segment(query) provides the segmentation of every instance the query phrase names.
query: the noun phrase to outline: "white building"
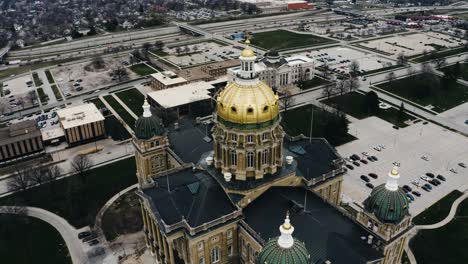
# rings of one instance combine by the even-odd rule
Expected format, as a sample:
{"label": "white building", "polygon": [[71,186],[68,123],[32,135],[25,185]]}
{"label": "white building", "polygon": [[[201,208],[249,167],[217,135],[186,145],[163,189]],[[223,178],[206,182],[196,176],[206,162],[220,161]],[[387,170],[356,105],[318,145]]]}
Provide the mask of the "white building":
{"label": "white building", "polygon": [[[255,63],[255,68],[260,80],[262,80],[272,88],[276,89],[295,83],[312,79],[314,76],[314,63],[313,59],[300,55],[285,57],[280,56],[277,51],[271,51],[266,53],[264,58]],[[228,69],[228,81],[233,81],[240,70],[240,66]]]}

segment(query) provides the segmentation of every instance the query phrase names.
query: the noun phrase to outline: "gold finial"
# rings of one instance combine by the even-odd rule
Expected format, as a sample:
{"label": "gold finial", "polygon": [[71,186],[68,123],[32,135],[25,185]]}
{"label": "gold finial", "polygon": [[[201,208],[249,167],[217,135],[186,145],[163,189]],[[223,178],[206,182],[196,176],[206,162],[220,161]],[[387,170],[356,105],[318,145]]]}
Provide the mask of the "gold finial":
{"label": "gold finial", "polygon": [[292,225],[290,223],[289,215],[289,211],[287,211],[286,216],[285,223],[284,221],[283,227],[286,231],[287,230],[291,229]]}
{"label": "gold finial", "polygon": [[397,174],[398,176],[398,167],[396,166],[395,165],[391,171],[391,174],[396,176]]}

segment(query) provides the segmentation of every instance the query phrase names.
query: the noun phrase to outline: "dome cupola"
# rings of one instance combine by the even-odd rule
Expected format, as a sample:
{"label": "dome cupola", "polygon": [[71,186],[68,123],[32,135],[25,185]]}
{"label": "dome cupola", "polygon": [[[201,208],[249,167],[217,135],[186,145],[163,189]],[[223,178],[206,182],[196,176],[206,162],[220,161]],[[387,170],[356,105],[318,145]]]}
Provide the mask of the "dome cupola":
{"label": "dome cupola", "polygon": [[398,185],[398,180],[400,176],[398,171],[398,167],[394,167],[388,175],[387,182],[376,187],[372,191],[369,197],[364,202],[365,210],[374,214],[377,219],[383,223],[398,224],[405,216],[409,214],[409,204],[408,199],[404,191]]}
{"label": "dome cupola", "polygon": [[160,136],[165,134],[165,130],[157,116],[153,116],[150,109],[150,106],[146,99],[145,100],[143,106],[143,115],[136,120],[135,127],[135,134],[136,138],[146,140],[151,138],[155,136]]}

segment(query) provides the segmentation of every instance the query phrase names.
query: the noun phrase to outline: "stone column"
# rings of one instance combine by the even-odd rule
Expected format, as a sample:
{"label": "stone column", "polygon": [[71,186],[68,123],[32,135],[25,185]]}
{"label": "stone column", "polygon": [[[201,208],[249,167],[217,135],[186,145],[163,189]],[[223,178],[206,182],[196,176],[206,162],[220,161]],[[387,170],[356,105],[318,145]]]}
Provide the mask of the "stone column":
{"label": "stone column", "polygon": [[170,262],[168,263],[173,264],[175,263],[174,260],[173,248],[172,243],[173,245],[172,241],[167,241],[169,250],[169,258]]}
{"label": "stone column", "polygon": [[147,230],[148,232],[148,227],[146,219],[146,213],[142,203],[140,203],[141,210],[142,216],[144,227],[145,239],[146,245],[148,248],[149,244],[149,240]]}
{"label": "stone column", "polygon": [[168,255],[169,257],[167,243],[167,238],[163,236],[162,239],[163,237],[162,242],[163,240],[164,257],[165,263],[168,263]]}

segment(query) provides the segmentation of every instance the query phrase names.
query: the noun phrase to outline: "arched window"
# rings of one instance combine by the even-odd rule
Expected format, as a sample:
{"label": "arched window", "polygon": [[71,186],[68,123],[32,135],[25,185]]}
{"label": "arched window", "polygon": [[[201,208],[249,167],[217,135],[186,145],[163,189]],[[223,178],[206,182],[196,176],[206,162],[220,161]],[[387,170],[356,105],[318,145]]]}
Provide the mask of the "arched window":
{"label": "arched window", "polygon": [[220,261],[220,248],[217,246],[213,248],[211,252],[211,257],[212,263],[216,263],[216,262]]}
{"label": "arched window", "polygon": [[231,160],[231,165],[237,166],[237,154],[235,150],[231,150],[231,156],[230,154]]}
{"label": "arched window", "polygon": [[252,135],[247,135],[247,142],[249,143],[253,143],[254,139],[254,136]]}
{"label": "arched window", "polygon": [[248,152],[247,155],[247,167],[249,168],[253,168],[254,166],[254,162],[255,158],[254,157],[254,153],[252,152]]}
{"label": "arched window", "polygon": [[268,149],[265,149],[263,152],[262,160],[263,162],[261,163],[266,164],[268,163]]}

